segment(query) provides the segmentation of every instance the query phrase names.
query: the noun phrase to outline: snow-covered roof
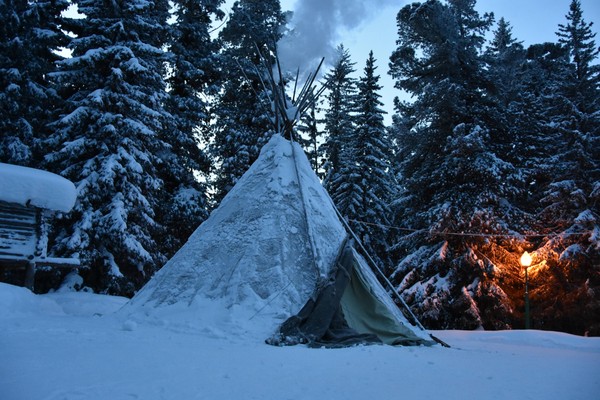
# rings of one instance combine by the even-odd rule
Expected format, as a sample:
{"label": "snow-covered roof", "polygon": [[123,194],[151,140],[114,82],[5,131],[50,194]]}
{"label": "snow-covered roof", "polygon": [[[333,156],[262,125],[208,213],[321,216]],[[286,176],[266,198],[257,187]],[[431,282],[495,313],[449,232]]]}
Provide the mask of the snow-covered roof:
{"label": "snow-covered roof", "polygon": [[58,175],[42,170],[8,164],[0,163],[0,201],[20,204],[24,206],[33,206],[45,209],[64,212],[68,212],[73,208],[76,198],[76,190],[74,184],[70,181]]}

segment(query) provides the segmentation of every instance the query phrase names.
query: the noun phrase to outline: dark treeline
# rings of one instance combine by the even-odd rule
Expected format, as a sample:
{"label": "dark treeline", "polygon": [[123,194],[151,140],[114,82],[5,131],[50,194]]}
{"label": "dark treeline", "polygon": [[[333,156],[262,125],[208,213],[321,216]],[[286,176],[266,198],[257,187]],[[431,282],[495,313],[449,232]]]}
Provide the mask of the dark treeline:
{"label": "dark treeline", "polygon": [[[572,0],[554,41],[525,47],[512,33],[509,21],[475,11],[475,0],[430,0],[404,6],[397,14],[397,48],[389,58],[389,72],[398,88],[411,95],[411,101],[396,100],[392,126],[385,126],[376,61],[373,53],[358,67],[341,44],[325,75],[328,87],[322,99],[303,116],[297,131],[313,165],[343,215],[425,325],[432,329],[523,328],[524,272],[518,259],[525,250],[533,254],[533,266],[529,269],[532,327],[600,335],[600,112],[598,46],[578,0]],[[51,254],[81,258],[84,285],[98,292],[131,296],[173,255],[249,167],[274,132],[268,97],[261,80],[264,58],[276,54],[277,42],[287,34],[288,13],[282,10],[278,0],[238,0],[226,16],[222,0],[72,1],[84,18],[64,17],[69,0],[36,1],[4,0],[0,6],[0,161],[49,170],[74,181],[79,193],[74,211],[54,219]],[[52,270],[39,275],[37,289],[44,292],[60,285],[64,272]]]}

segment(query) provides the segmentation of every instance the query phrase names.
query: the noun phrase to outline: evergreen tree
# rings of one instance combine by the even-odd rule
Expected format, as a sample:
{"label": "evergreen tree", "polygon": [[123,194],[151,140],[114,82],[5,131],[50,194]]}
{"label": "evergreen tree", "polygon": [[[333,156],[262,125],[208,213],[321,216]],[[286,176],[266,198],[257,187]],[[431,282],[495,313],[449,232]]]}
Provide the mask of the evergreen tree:
{"label": "evergreen tree", "polygon": [[535,269],[539,283],[533,294],[540,310],[536,314],[534,325],[582,334],[586,331],[600,332],[597,316],[600,311],[598,300],[600,296],[600,241],[597,234],[600,230],[600,215],[598,208],[600,197],[600,94],[599,90],[600,68],[595,62],[600,52],[595,42],[590,23],[584,22],[580,1],[572,0],[567,18],[567,24],[560,25],[557,33],[563,52],[563,67],[557,80],[553,82],[553,94],[546,106],[547,132],[555,139],[551,144],[552,169],[543,191],[544,197],[540,200],[542,207],[538,214],[537,230],[550,235],[534,253],[540,262]]}
{"label": "evergreen tree", "polygon": [[560,25],[557,34],[559,38],[559,43],[569,52],[572,71],[563,81],[562,90],[565,98],[555,111],[554,121],[564,137],[569,150],[564,154],[568,172],[573,177],[573,171],[577,171],[575,178],[576,183],[582,190],[588,194],[592,193],[594,187],[600,184],[600,66],[596,63],[600,50],[596,44],[594,38],[596,34],[591,31],[592,23],[586,23],[582,15],[580,0],[572,0],[567,18],[568,24]]}
{"label": "evergreen tree", "polygon": [[[579,1],[573,0],[567,17],[568,24],[559,26],[558,36],[562,47],[555,51],[561,54],[561,63],[554,62],[552,68],[557,72],[554,80],[544,80],[543,87],[552,94],[545,97],[549,100],[545,103],[546,133],[552,136],[553,142],[549,144],[552,168],[548,176],[547,185],[543,187],[544,198],[540,200],[544,208],[539,212],[539,231],[563,232],[564,238],[552,240],[544,247],[550,253],[564,254],[563,259],[568,263],[569,257],[576,258],[581,256],[580,252],[591,260],[598,258],[598,242],[594,233],[598,228],[598,214],[597,207],[600,183],[600,160],[598,153],[600,122],[598,115],[600,110],[598,82],[600,78],[598,66],[593,64],[600,51],[596,46],[590,25],[584,22]],[[570,235],[575,231],[586,233],[582,235]],[[582,218],[587,222],[581,225]]]}
{"label": "evergreen tree", "polygon": [[335,195],[338,204],[345,205],[343,212],[349,219],[362,222],[352,222],[353,228],[369,252],[381,261],[386,260],[388,229],[391,215],[390,206],[395,185],[392,177],[391,166],[391,148],[384,122],[382,105],[379,93],[382,87],[378,82],[380,78],[376,73],[375,59],[371,50],[363,74],[357,83],[356,112],[356,128],[343,149],[343,163],[340,167],[339,179],[343,182],[338,187],[343,190]]}
{"label": "evergreen tree", "polygon": [[[343,163],[342,156],[346,144],[353,133],[355,126],[354,122],[356,85],[356,80],[351,76],[355,71],[349,52],[342,44],[337,47],[337,60],[332,69],[325,77],[328,88],[326,97],[327,105],[324,118],[326,140],[322,147],[326,161],[324,166],[325,174],[324,185],[336,202],[335,194],[339,191],[337,185],[341,184],[343,179],[339,174]],[[343,210],[345,206],[335,203]]]}
{"label": "evergreen tree", "polygon": [[592,23],[586,23],[583,18],[580,1],[573,0],[566,18],[568,23],[564,25],[559,25],[558,38],[560,43],[570,55],[571,68],[572,73],[565,77],[562,82],[563,101],[554,110],[554,122],[563,135],[566,146],[563,158],[566,173],[574,178],[576,185],[590,197],[590,203],[596,203],[599,199],[598,194],[592,195],[600,186],[600,68],[596,61],[600,51],[594,39],[596,34],[591,31]]}
{"label": "evergreen tree", "polygon": [[511,215],[517,211],[507,199],[512,189],[506,185],[506,178],[513,173],[513,167],[494,152],[491,139],[489,91],[482,51],[484,36],[492,24],[492,15],[480,15],[474,10],[474,0],[451,0],[446,3],[434,0],[404,6],[398,14],[398,48],[391,56],[390,72],[397,81],[395,86],[410,93],[416,99],[411,103],[395,103],[402,117],[395,120],[403,125],[394,130],[411,137],[403,146],[402,176],[403,196],[396,204],[401,204],[402,214],[397,218],[416,232],[401,237],[395,247],[400,261],[392,276],[413,308],[430,327],[447,328],[506,327],[509,321],[510,304],[505,293],[498,285],[500,272],[484,255],[497,249],[497,243],[492,243],[482,235],[512,232]]}
{"label": "evergreen tree", "polygon": [[519,192],[520,203],[519,207],[531,214],[536,214],[539,210],[539,202],[546,187],[555,175],[559,163],[557,156],[564,152],[562,136],[556,128],[554,115],[564,101],[562,83],[571,71],[568,60],[568,53],[557,43],[544,43],[530,46],[526,52],[526,57],[517,76],[519,92],[508,106],[507,115],[512,118],[511,127],[513,134],[512,145],[506,151],[507,157],[519,167],[523,182],[523,190]]}
{"label": "evergreen tree", "polygon": [[501,17],[493,34],[492,39],[485,52],[484,59],[487,65],[487,78],[490,100],[489,105],[489,118],[486,122],[491,127],[493,139],[496,145],[496,150],[504,154],[510,151],[515,141],[515,137],[519,132],[515,130],[513,124],[515,119],[519,118],[519,111],[515,110],[515,113],[510,113],[511,105],[519,96],[523,88],[520,79],[520,73],[525,60],[525,51],[522,46],[512,35],[512,29],[510,25],[505,19]]}
{"label": "evergreen tree", "polygon": [[501,18],[483,57],[486,64],[486,79],[488,83],[486,95],[489,99],[485,104],[484,121],[489,128],[491,150],[515,167],[511,174],[507,175],[504,184],[510,189],[504,192],[506,196],[514,206],[511,218],[512,228],[519,232],[526,232],[532,230],[530,213],[534,212],[529,195],[532,187],[529,183],[541,177],[536,176],[542,161],[539,157],[541,153],[536,154],[537,148],[546,144],[540,136],[543,124],[540,113],[542,109],[537,84],[539,70],[527,58],[527,52],[513,36],[511,26],[505,19]]}
{"label": "evergreen tree", "polygon": [[272,55],[276,53],[275,45],[280,38],[285,19],[278,0],[261,1],[257,0],[239,0],[234,3],[227,23],[219,36],[221,51],[219,63],[223,82],[215,103],[216,120],[211,137],[210,151],[217,164],[215,187],[215,199],[217,203],[222,199],[258,156],[261,148],[273,134],[272,123],[272,113],[268,95],[264,90],[260,74],[265,74],[260,54],[267,59],[267,63],[274,63]]}
{"label": "evergreen tree", "polygon": [[[598,87],[600,83],[600,66],[594,62],[598,57],[600,50],[594,40],[596,34],[591,31],[593,23],[587,23],[583,18],[580,0],[572,0],[569,11],[566,17],[568,24],[559,24],[559,29],[557,33],[560,43],[568,49],[575,71],[570,83],[570,94],[578,110],[586,114],[592,114],[600,108],[600,100],[598,96]],[[597,121],[585,121],[582,127],[584,131],[588,131],[586,122],[590,124],[589,129],[598,131],[598,126]]]}
{"label": "evergreen tree", "polygon": [[87,270],[83,271],[86,285],[105,292],[132,295],[166,259],[159,247],[160,236],[164,234],[164,228],[156,221],[161,210],[160,194],[164,187],[158,172],[168,160],[160,156],[162,151],[170,152],[170,144],[164,141],[163,130],[172,126],[171,117],[163,108],[166,99],[165,84],[163,78],[165,57],[162,48],[166,43],[168,8],[167,0],[114,2],[108,3],[98,0],[77,0],[78,10],[87,17],[69,21],[69,28],[77,36],[71,43],[72,57],[61,62],[59,71],[54,75],[67,101],[66,112],[54,123],[55,133],[47,142],[50,151],[46,157],[47,165],[75,183],[78,190],[78,198],[73,211],[62,220],[54,250],[61,255],[78,255]]}
{"label": "evergreen tree", "polygon": [[173,117],[173,127],[161,132],[163,140],[170,145],[169,150],[160,153],[165,162],[160,165],[159,174],[164,183],[162,206],[163,212],[159,215],[162,224],[166,229],[164,250],[169,257],[182,246],[190,235],[207,216],[207,205],[206,186],[195,177],[195,173],[202,173],[207,177],[211,161],[200,147],[201,137],[206,135],[210,125],[211,117],[206,95],[214,95],[217,90],[218,72],[216,68],[216,58],[217,46],[209,35],[213,19],[223,19],[224,13],[218,8],[224,0],[180,0],[174,2],[175,8],[174,14],[175,20],[171,25],[170,54],[169,60],[172,71],[166,80],[170,91],[166,103],[166,108]]}
{"label": "evergreen tree", "polygon": [[60,100],[47,77],[55,68],[55,62],[63,58],[56,53],[61,46],[67,45],[67,36],[61,29],[61,12],[67,8],[68,0],[44,1],[7,0],[0,3],[0,162],[36,166],[35,146],[37,142],[48,134],[47,124],[60,105]]}
{"label": "evergreen tree", "polygon": [[[505,108],[506,122],[512,138],[504,147],[505,156],[517,167],[520,186],[514,187],[515,198],[511,200],[523,213],[514,220],[521,222],[516,228],[519,232],[532,232],[536,234],[549,234],[548,238],[530,237],[518,246],[505,245],[506,250],[521,248],[534,251],[534,266],[529,270],[533,323],[533,327],[566,331],[582,334],[589,325],[592,304],[591,295],[594,291],[593,276],[581,261],[581,253],[575,252],[590,246],[568,246],[579,241],[583,237],[569,233],[593,229],[593,222],[587,213],[581,214],[588,203],[586,197],[573,178],[581,175],[580,166],[572,161],[568,155],[581,146],[572,141],[575,136],[566,128],[578,113],[574,113],[567,89],[570,79],[574,74],[574,66],[570,63],[568,50],[555,42],[531,45],[525,52],[526,56],[514,75],[516,92]],[[523,272],[514,267],[517,263],[505,256],[506,260],[490,257],[510,273],[505,276],[502,287],[513,301],[513,326],[522,327],[522,288]],[[558,237],[550,234],[564,230]],[[572,268],[577,263],[578,268]]]}

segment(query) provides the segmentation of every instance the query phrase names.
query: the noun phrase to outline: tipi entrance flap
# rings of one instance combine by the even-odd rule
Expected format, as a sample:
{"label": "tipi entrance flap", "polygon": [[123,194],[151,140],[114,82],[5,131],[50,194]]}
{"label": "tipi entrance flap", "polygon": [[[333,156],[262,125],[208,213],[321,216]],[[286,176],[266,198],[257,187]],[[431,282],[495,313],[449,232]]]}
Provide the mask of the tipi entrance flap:
{"label": "tipi entrance flap", "polygon": [[307,302],[300,312],[283,323],[276,334],[266,342],[275,345],[292,345],[303,343],[313,347],[341,347],[359,344],[384,343],[395,345],[432,345],[434,342],[414,332],[415,327],[408,323],[388,296],[362,258],[348,242],[333,268],[329,278]]}
{"label": "tipi entrance flap", "polygon": [[331,275],[316,288],[314,293],[299,312],[284,322],[276,333],[265,342],[274,345],[284,345],[307,344],[312,347],[342,347],[367,343],[381,343],[381,340],[374,335],[367,332],[362,334],[348,326],[340,305],[341,300],[351,278],[353,267],[351,247],[343,245],[342,250],[331,271]]}
{"label": "tipi entrance flap", "polygon": [[381,286],[363,258],[352,248],[354,266],[351,273],[351,278],[345,290],[340,303],[348,325],[359,333],[368,333],[376,335],[383,343],[393,345],[407,345],[434,344],[425,335],[419,336],[415,331],[419,329],[408,323],[385,291]]}

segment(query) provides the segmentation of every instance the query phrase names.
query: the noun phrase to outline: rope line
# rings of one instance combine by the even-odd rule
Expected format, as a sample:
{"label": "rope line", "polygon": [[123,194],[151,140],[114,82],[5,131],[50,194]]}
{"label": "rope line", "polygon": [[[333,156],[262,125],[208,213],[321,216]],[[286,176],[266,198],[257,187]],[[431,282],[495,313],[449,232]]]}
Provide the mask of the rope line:
{"label": "rope line", "polygon": [[405,228],[396,226],[374,223],[353,219],[348,219],[348,221],[364,225],[374,226],[382,228],[392,229],[414,233],[425,233],[435,235],[461,236],[464,237],[491,237],[514,238],[519,239],[529,237],[547,237],[570,236],[588,235],[591,232],[572,232],[558,233],[536,234],[499,234],[473,233],[457,232],[439,231],[424,229]]}

